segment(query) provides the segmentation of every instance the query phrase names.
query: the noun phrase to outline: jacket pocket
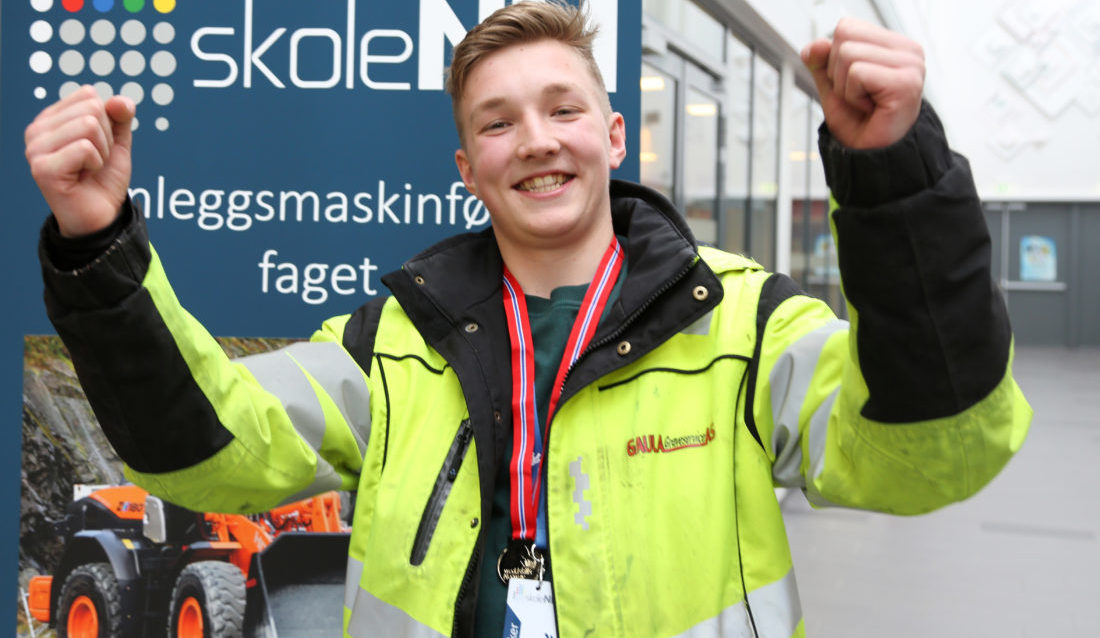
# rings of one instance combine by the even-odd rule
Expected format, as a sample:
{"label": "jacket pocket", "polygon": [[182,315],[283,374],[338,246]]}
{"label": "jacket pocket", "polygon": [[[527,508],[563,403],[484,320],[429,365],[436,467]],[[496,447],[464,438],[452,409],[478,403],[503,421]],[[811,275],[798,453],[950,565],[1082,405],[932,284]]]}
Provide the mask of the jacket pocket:
{"label": "jacket pocket", "polygon": [[414,567],[422,564],[425,558],[440,517],[469,445],[472,434],[472,426],[469,419],[465,419],[461,423],[439,473],[419,523],[413,545],[410,562]]}

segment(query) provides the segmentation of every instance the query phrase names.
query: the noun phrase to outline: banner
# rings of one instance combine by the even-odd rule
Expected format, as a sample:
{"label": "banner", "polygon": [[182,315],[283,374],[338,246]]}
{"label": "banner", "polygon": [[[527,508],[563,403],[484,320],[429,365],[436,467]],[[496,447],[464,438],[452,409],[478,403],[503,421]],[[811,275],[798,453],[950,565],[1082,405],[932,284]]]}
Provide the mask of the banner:
{"label": "banner", "polygon": [[[53,333],[44,313],[36,253],[38,231],[47,212],[23,158],[23,130],[40,110],[82,84],[92,84],[104,95],[122,93],[137,102],[131,196],[145,212],[151,236],[182,303],[215,335],[229,337],[306,337],[328,316],[350,312],[374,295],[387,294],[379,278],[431,243],[455,233],[481,230],[489,224],[487,210],[463,188],[452,158],[457,145],[449,97],[442,89],[452,47],[474,25],[506,0],[323,1],[255,0],[12,0],[2,4],[0,48],[0,148],[3,154],[4,263],[6,299],[0,355],[0,395],[13,423],[23,401],[24,337]],[[614,177],[637,180],[641,3],[612,0],[592,0],[587,9],[602,31],[594,49],[616,109],[625,115],[628,134],[628,159]],[[14,512],[20,504],[20,429],[9,425],[0,465],[7,474],[0,495]],[[8,579],[0,579],[0,611],[15,614],[17,523],[11,516],[3,527]]]}

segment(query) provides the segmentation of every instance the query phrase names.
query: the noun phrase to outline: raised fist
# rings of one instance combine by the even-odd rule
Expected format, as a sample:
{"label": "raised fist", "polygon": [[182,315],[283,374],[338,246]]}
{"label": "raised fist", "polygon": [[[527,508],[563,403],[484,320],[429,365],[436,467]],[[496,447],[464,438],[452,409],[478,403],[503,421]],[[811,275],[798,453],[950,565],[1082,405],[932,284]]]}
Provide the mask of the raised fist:
{"label": "raised fist", "polygon": [[62,236],[73,237],[89,234],[106,227],[114,221],[126,196],[131,174],[131,123],[135,114],[135,104],[126,97],[115,96],[104,102],[92,87],[84,86],[42,111],[25,130],[26,156],[32,175],[58,222]]}
{"label": "raised fist", "polygon": [[849,148],[866,149],[886,147],[901,139],[915,122],[920,112],[925,73],[923,49],[918,43],[902,35],[860,20],[844,18],[836,26],[832,39],[819,39],[806,46],[801,53],[802,61],[813,74],[828,128],[835,139]]}

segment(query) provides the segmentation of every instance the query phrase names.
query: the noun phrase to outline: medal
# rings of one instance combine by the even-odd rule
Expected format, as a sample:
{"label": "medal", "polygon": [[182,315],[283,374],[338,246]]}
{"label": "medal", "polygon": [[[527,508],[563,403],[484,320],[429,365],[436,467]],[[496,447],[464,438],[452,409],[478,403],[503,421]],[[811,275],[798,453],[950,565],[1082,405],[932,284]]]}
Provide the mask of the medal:
{"label": "medal", "polygon": [[545,558],[533,543],[513,539],[501,552],[498,558],[497,565],[498,576],[505,585],[512,578],[541,581],[545,570]]}

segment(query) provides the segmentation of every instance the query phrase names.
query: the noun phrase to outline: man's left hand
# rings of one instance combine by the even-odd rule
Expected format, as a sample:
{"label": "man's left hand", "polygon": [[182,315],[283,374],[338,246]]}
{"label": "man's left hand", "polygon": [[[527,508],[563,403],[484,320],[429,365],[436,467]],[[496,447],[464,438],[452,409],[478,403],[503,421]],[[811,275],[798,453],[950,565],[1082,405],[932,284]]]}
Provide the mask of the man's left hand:
{"label": "man's left hand", "polygon": [[835,139],[845,146],[854,149],[870,149],[886,147],[900,140],[914,124],[920,112],[925,73],[923,49],[918,43],[904,36],[873,24],[846,17],[839,22],[831,39],[819,39],[806,46],[801,53],[802,61],[812,73],[821,101],[827,126]]}

